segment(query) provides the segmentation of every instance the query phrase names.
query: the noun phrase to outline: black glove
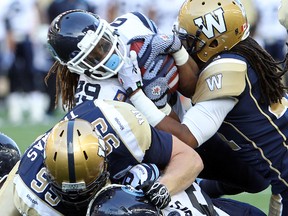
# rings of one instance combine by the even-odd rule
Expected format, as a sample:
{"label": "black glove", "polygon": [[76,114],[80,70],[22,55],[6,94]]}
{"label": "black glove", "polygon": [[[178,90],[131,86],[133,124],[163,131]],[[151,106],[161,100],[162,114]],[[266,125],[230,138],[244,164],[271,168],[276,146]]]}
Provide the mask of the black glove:
{"label": "black glove", "polygon": [[171,200],[170,194],[169,194],[168,190],[165,185],[162,184],[157,181],[145,181],[143,184],[136,188],[137,189],[141,189],[149,200],[150,200],[152,204],[161,209],[162,209],[168,206],[168,205]]}
{"label": "black glove", "polygon": [[153,35],[148,35],[136,36],[129,40],[127,44],[131,44],[131,43],[139,41],[143,41],[144,43],[141,48],[137,55],[138,57],[138,63],[140,68],[143,67],[147,69],[154,59],[160,54],[171,54],[176,52],[181,49],[182,44],[181,43],[180,39],[175,35],[155,34],[151,34]]}

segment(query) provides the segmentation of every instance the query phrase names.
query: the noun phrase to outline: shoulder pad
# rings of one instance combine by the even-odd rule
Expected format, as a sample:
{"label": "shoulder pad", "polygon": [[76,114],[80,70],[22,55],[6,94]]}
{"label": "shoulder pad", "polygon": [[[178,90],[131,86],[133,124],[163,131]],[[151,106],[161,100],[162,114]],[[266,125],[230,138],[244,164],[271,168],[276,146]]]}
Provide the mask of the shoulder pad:
{"label": "shoulder pad", "polygon": [[[124,143],[130,143],[129,145],[133,145],[132,143],[136,143],[140,147],[143,153],[150,147],[151,143],[151,129],[149,124],[147,120],[142,113],[129,103],[117,101],[109,100],[101,100],[95,99],[94,103],[101,111],[104,115],[106,119],[113,128],[117,136],[121,137]],[[130,140],[133,139],[133,141]]]}
{"label": "shoulder pad", "polygon": [[243,91],[246,85],[245,78],[247,71],[247,66],[246,62],[237,59],[229,58],[222,58],[211,63],[200,73],[198,81],[196,87],[195,93],[192,98],[193,103],[214,99],[222,97],[231,97],[240,95]]}

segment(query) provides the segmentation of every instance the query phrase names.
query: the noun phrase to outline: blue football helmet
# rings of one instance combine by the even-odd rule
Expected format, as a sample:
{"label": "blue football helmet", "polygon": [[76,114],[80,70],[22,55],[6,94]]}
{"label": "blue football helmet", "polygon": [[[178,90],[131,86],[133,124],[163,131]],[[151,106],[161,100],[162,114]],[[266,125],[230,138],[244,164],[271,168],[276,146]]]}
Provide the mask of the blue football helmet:
{"label": "blue football helmet", "polygon": [[87,212],[87,216],[103,216],[107,215],[128,216],[144,216],[142,215],[151,216],[160,216],[162,215],[159,209],[152,204],[147,200],[142,192],[138,191],[132,187],[127,185],[119,185],[113,184],[108,186],[107,186],[100,191],[96,195],[89,204]]}
{"label": "blue football helmet", "polygon": [[18,146],[17,146],[16,142],[6,135],[0,132],[0,183],[5,180],[6,177],[12,169],[16,163],[20,160],[21,154],[21,153]]}
{"label": "blue football helmet", "polygon": [[115,75],[116,75],[123,65],[125,57],[127,56],[125,46],[118,36],[117,31],[110,27],[110,25],[104,20],[100,18],[95,14],[82,10],[70,10],[60,14],[53,20],[48,31],[47,46],[52,56],[63,65],[66,65],[71,72],[79,74],[85,74],[90,77],[96,79],[106,79]]}

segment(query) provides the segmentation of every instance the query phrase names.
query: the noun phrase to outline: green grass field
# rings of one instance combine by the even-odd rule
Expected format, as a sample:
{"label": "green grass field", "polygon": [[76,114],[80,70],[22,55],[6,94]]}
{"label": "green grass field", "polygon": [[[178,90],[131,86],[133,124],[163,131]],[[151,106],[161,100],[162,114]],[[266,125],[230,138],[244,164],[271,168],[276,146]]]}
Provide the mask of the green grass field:
{"label": "green grass field", "polygon": [[[0,115],[0,132],[2,132],[14,139],[19,146],[22,154],[28,146],[40,135],[53,126],[61,117],[61,115],[57,116],[54,120],[49,121],[49,123],[44,124],[40,124],[34,125],[30,123],[24,124],[20,126],[14,126],[8,123],[3,115]],[[269,188],[264,191],[256,194],[252,194],[244,193],[238,195],[232,196],[226,196],[226,197],[249,203],[259,208],[268,215],[269,200],[270,198],[270,190]]]}

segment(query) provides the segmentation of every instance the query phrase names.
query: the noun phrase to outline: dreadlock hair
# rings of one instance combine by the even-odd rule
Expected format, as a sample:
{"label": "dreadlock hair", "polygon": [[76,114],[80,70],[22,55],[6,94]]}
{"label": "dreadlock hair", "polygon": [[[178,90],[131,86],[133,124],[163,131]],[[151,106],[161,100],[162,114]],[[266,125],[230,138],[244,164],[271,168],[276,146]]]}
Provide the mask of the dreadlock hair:
{"label": "dreadlock hair", "polygon": [[[287,55],[283,61],[278,62],[274,60],[272,56],[261,47],[253,38],[249,36],[249,37],[244,40],[240,42],[229,51],[231,51],[242,56],[246,58],[252,67],[258,74],[260,79],[261,91],[261,103],[268,102],[270,105],[274,103],[280,103],[283,97],[285,92],[287,91],[288,87],[284,86],[282,79],[282,76],[286,73],[288,68],[288,64]],[[286,65],[284,68],[283,64],[286,60]]]}
{"label": "dreadlock hair", "polygon": [[62,106],[63,110],[67,109],[70,110],[74,107],[76,103],[75,101],[75,97],[74,97],[77,86],[78,81],[79,79],[79,75],[74,73],[71,73],[67,67],[68,66],[62,65],[57,61],[55,61],[53,65],[51,67],[48,73],[45,78],[45,80],[46,86],[48,80],[52,73],[56,73],[56,87],[55,104],[55,108],[57,107],[59,99],[59,95],[61,95],[62,101]]}

